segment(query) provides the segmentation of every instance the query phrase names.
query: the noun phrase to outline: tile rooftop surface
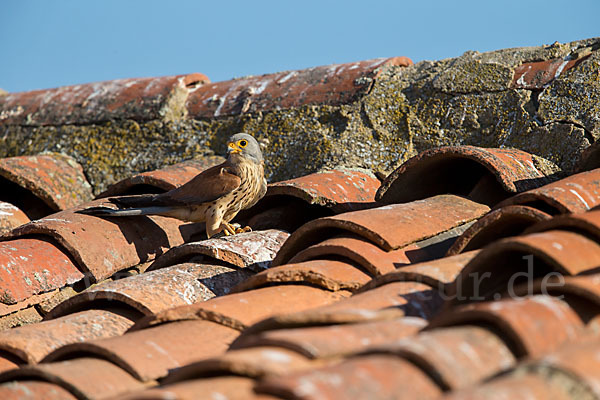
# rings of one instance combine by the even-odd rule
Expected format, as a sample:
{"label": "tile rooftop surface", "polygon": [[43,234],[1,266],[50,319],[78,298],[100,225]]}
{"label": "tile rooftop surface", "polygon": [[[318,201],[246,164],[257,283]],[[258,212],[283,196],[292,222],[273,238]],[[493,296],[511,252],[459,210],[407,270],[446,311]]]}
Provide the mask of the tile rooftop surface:
{"label": "tile rooftop surface", "polygon": [[[203,225],[159,216],[101,218],[76,211],[109,203],[107,197],[164,192],[176,188],[225,159],[208,151],[192,159],[100,183],[88,181],[90,163],[56,152],[0,158],[0,399],[465,399],[600,399],[600,166],[597,143],[586,148],[572,170],[523,149],[465,145],[459,140],[449,146],[438,146],[414,153],[382,177],[381,170],[338,166],[269,183],[265,197],[234,220],[254,231],[206,239]],[[262,75],[212,83],[202,74],[111,81],[1,96],[0,126],[49,126],[159,120],[168,125],[187,118],[210,123],[241,115],[266,115],[282,109],[346,106],[374,90],[374,81],[393,70],[421,71],[405,56]],[[504,83],[509,90],[546,92],[555,82],[570,78],[597,59],[597,46],[588,52],[538,57],[514,64]],[[443,92],[449,90],[441,79],[432,84]]]}

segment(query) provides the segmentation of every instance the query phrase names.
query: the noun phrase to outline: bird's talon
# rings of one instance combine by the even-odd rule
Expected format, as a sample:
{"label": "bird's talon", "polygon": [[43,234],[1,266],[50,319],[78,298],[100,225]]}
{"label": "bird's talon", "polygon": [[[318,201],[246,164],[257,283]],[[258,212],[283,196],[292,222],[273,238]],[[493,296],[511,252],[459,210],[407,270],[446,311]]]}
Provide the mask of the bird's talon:
{"label": "bird's talon", "polygon": [[243,228],[239,227],[235,229],[235,232],[238,233],[243,233],[252,232],[252,228],[249,226],[247,226]]}

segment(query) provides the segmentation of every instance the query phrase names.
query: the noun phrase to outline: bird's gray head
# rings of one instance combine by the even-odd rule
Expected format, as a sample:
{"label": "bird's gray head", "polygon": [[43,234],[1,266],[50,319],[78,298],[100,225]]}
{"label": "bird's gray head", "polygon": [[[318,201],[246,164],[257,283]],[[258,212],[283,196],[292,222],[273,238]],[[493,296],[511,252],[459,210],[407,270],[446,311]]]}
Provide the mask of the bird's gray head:
{"label": "bird's gray head", "polygon": [[246,133],[237,133],[230,137],[228,143],[228,154],[239,154],[243,157],[247,158],[255,162],[259,163],[263,161],[263,157],[260,148],[259,143],[250,135]]}

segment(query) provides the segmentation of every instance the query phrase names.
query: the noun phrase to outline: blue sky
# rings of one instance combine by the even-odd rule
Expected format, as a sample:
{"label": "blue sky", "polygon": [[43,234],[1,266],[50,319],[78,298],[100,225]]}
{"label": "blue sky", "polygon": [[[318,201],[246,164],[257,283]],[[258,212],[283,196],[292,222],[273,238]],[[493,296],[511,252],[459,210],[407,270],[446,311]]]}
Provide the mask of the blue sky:
{"label": "blue sky", "polygon": [[120,78],[171,75],[201,71],[213,81],[307,67],[390,56],[408,56],[415,61],[455,57],[467,50],[487,51],[501,48],[540,45],[600,36],[600,0],[540,1],[536,0],[352,1],[311,1],[232,1],[74,0],[0,0],[0,88],[14,92]]}

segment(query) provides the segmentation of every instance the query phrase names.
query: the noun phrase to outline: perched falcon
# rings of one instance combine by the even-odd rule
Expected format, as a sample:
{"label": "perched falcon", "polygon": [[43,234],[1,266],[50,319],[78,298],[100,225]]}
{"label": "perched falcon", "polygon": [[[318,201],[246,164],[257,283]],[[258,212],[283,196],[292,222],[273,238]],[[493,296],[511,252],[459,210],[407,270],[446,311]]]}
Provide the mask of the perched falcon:
{"label": "perched falcon", "polygon": [[191,222],[206,222],[206,236],[210,237],[220,232],[231,235],[244,230],[236,229],[230,222],[240,210],[246,209],[257,203],[266,193],[267,183],[264,177],[264,161],[258,142],[247,133],[238,133],[230,137],[228,144],[228,158],[224,163],[207,169],[182,186],[162,194],[115,197],[108,199],[121,209],[113,209],[106,207],[95,207],[79,211],[90,215],[115,217],[122,216],[153,215],[168,216]]}

